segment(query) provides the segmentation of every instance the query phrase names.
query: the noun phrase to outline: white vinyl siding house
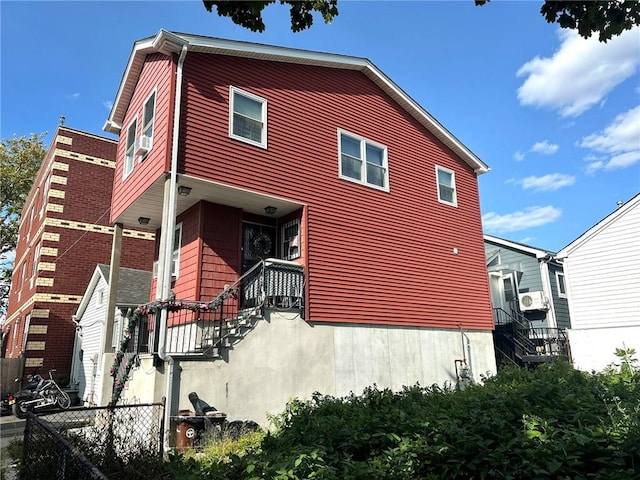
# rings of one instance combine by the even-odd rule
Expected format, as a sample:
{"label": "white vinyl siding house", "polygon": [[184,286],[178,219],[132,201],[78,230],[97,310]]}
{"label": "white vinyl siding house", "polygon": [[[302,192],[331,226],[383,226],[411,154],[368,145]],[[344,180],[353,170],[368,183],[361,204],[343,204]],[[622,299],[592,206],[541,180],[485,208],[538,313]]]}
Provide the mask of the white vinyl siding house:
{"label": "white vinyl siding house", "polygon": [[105,328],[104,327],[107,315],[109,283],[109,267],[105,265],[97,265],[89,284],[74,316],[74,320],[77,324],[71,371],[71,383],[77,390],[81,404],[88,406],[105,404],[104,398],[110,396],[110,392],[105,391],[105,385],[110,385],[110,379],[104,377],[104,372],[109,372],[102,366],[106,361],[108,368],[112,361],[112,353],[118,349],[123,333],[122,311],[148,302],[151,283],[151,272],[126,268],[121,268],[119,274],[120,280],[117,294],[113,333],[111,341],[111,352],[103,354]]}
{"label": "white vinyl siding house", "polygon": [[600,370],[613,361],[615,348],[630,347],[640,350],[640,193],[559,252],[558,257],[564,262],[565,282],[572,322],[569,338],[575,363],[578,368]]}

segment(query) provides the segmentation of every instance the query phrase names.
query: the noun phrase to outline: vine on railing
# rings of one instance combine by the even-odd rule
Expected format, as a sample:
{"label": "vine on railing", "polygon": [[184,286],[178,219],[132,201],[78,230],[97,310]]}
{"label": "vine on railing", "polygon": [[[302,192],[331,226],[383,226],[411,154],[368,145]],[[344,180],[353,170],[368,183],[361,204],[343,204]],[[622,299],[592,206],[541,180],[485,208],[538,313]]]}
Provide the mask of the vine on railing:
{"label": "vine on railing", "polygon": [[[238,288],[227,287],[224,291],[213,300],[209,302],[187,301],[177,301],[173,300],[165,301],[156,301],[137,307],[128,317],[128,322],[123,335],[118,351],[114,353],[114,359],[110,370],[110,374],[114,379],[112,395],[111,406],[116,405],[128,379],[131,371],[136,362],[136,355],[127,355],[128,348],[136,328],[142,319],[146,319],[149,314],[157,314],[166,309],[169,313],[183,310],[187,310],[195,312],[210,312],[215,311],[222,305],[226,299],[231,298],[237,299],[238,295]],[[123,367],[123,362],[126,357],[126,361]]]}

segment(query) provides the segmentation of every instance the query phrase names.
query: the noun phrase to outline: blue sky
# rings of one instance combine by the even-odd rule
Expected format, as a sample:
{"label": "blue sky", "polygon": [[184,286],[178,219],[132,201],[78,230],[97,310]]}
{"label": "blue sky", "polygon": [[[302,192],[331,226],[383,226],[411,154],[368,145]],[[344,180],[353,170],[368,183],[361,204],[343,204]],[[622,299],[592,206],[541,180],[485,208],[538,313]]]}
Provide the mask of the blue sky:
{"label": "blue sky", "polygon": [[368,58],[493,169],[479,179],[484,232],[550,250],[559,250],[616,208],[617,200],[627,201],[640,191],[640,31],[639,27],[605,44],[580,38],[575,34],[546,23],[539,13],[541,1],[495,2],[476,8],[472,0],[399,2],[338,0],[340,15],[328,26],[318,16],[310,31],[291,33],[287,8],[274,4],[265,10],[266,33],[253,33],[207,11],[199,0],[175,2],[23,2],[5,1],[0,3],[1,50],[0,137],[47,132],[47,146],[62,114],[66,117],[66,126],[112,137],[101,130],[118,87],[134,41],[156,34],[161,29],[363,57]]}

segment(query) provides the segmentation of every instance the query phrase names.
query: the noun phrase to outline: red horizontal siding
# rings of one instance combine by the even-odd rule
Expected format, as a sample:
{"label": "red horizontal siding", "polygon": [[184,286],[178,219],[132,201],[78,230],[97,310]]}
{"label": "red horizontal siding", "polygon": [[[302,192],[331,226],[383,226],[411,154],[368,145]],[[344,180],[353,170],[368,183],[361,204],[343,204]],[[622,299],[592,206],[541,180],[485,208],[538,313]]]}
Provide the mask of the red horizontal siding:
{"label": "red horizontal siding", "polygon": [[225,284],[232,284],[237,280],[240,274],[240,254],[242,210],[214,204],[202,203],[202,246],[200,298],[203,301],[208,301],[214,298],[223,291]]}
{"label": "red horizontal siding", "polygon": [[[307,228],[308,318],[313,321],[341,321],[456,328],[460,324],[466,328],[492,329],[489,292],[487,282],[476,176],[470,167],[457,157],[360,72],[192,53],[186,55],[181,119],[179,169],[186,174],[299,201],[308,205]],[[338,127],[388,147],[390,192],[383,192],[338,178]],[[229,95],[230,84],[268,100],[268,149],[258,148],[228,137]],[[455,208],[438,203],[434,165],[439,165],[455,171],[459,207]]]}
{"label": "red horizontal siding", "polygon": [[[147,57],[137,86],[130,103],[122,125],[117,152],[117,164],[113,186],[113,197],[111,215],[112,222],[142,193],[159,177],[165,172],[167,162],[171,149],[171,126],[173,119],[170,113],[173,108],[172,100],[173,62],[169,57],[159,54],[154,54]],[[133,172],[123,181],[123,171],[126,143],[127,129],[133,118],[138,117],[137,130],[137,136],[141,134],[143,118],[143,107],[145,101],[156,88],[156,97],[155,118],[152,149],[141,164],[136,157]]]}

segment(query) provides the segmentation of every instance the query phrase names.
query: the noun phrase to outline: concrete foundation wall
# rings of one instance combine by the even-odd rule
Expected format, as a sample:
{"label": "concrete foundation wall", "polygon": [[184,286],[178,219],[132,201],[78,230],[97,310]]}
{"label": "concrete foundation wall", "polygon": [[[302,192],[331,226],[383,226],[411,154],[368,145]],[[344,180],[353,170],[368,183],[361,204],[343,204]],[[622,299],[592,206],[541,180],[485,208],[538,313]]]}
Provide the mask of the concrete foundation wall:
{"label": "concrete foundation wall", "polygon": [[[380,388],[398,389],[418,382],[422,385],[456,383],[455,360],[466,357],[471,363],[475,380],[480,380],[480,374],[496,372],[492,332],[467,332],[463,351],[462,333],[454,330],[420,329],[410,328],[321,324],[312,326],[293,313],[271,312],[221,360],[176,360],[172,414],[179,409],[192,409],[187,395],[194,390],[199,397],[226,414],[229,420],[253,420],[263,425],[268,426],[268,415],[281,413],[292,396],[307,399],[315,392],[342,397],[352,391],[357,394],[374,383]],[[140,375],[137,371],[132,379],[136,382]]]}
{"label": "concrete foundation wall", "polygon": [[619,363],[619,359],[615,355],[616,348],[634,348],[636,352],[640,352],[640,326],[632,327],[577,329],[568,329],[568,335],[572,358],[575,368],[586,371],[601,371],[613,362]]}
{"label": "concrete foundation wall", "polygon": [[140,355],[140,367],[134,370],[130,380],[127,384],[121,395],[122,403],[127,404],[159,402],[166,393],[166,378],[164,374],[164,369],[157,369],[153,367],[153,355]]}

